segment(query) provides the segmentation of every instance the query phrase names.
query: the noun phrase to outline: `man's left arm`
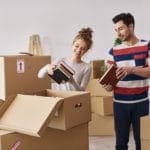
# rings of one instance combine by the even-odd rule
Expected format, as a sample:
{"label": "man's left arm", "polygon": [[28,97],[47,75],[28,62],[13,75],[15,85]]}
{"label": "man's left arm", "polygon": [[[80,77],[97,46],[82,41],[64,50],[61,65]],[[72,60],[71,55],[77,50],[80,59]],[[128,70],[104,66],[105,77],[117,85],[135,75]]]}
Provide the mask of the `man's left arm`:
{"label": "man's left arm", "polygon": [[128,75],[131,74],[133,74],[141,76],[146,78],[150,78],[150,67],[121,67],[117,69],[116,74],[117,78],[123,78]]}
{"label": "man's left arm", "polygon": [[150,67],[149,66],[147,67],[135,67],[131,68],[131,74],[133,74],[138,75],[143,77],[150,78]]}

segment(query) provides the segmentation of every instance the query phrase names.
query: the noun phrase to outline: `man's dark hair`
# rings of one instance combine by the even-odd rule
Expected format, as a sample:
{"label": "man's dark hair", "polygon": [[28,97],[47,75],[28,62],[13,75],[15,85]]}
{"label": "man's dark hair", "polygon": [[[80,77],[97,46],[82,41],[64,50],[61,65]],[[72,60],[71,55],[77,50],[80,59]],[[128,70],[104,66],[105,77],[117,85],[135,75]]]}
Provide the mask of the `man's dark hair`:
{"label": "man's dark hair", "polygon": [[132,15],[129,13],[123,13],[116,15],[112,20],[114,24],[115,24],[120,21],[123,21],[125,25],[126,23],[127,27],[128,25],[133,24],[134,27],[135,25],[135,23],[133,15]]}

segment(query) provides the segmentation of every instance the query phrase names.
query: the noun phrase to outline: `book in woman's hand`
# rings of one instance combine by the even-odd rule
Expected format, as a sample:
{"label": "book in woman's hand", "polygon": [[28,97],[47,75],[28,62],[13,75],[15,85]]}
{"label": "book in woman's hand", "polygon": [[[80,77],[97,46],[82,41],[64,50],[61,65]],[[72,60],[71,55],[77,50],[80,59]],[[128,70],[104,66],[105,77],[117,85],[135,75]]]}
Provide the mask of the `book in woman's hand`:
{"label": "book in woman's hand", "polygon": [[113,86],[114,86],[119,82],[117,81],[121,80],[116,77],[116,73],[117,67],[116,66],[112,64],[106,71],[103,75],[99,80],[99,83],[103,85],[104,84],[108,85],[109,84]]}
{"label": "book in woman's hand", "polygon": [[63,82],[66,82],[71,79],[75,72],[74,71],[70,66],[63,61],[61,61],[57,66],[54,71],[53,75],[49,75],[53,80],[59,84]]}

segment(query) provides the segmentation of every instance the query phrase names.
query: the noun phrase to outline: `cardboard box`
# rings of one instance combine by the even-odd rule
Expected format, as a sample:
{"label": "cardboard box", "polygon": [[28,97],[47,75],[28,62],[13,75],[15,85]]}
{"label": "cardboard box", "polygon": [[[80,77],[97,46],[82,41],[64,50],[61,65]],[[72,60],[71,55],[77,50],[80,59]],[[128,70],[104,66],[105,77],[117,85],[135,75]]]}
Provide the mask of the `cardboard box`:
{"label": "cardboard box", "polygon": [[88,133],[88,129],[87,124],[83,124],[71,129],[64,131],[55,129],[47,128],[41,137],[35,137],[22,134],[12,133],[7,131],[1,130],[0,131],[0,150],[62,150],[88,150],[89,148]]}
{"label": "cardboard box", "polygon": [[14,94],[30,92],[34,92],[38,90],[47,89],[51,87],[51,84],[50,77],[46,76],[48,77],[41,79],[40,80],[37,76],[39,69],[45,65],[46,64],[50,63],[50,56],[33,56],[21,55],[18,55],[14,56],[0,56],[0,88],[1,86],[0,95],[0,99],[3,100],[7,99],[10,95]]}
{"label": "cardboard box", "polygon": [[150,148],[150,140],[147,140],[141,139],[141,150],[149,150]]}
{"label": "cardboard box", "polygon": [[91,79],[88,84],[86,90],[87,92],[88,90],[91,94],[91,96],[113,96],[113,92],[107,92],[102,86],[99,82],[98,80],[100,79]]}
{"label": "cardboard box", "polygon": [[96,113],[96,114],[104,116],[107,115],[113,115],[113,98],[112,96],[108,96],[102,97],[91,96],[91,107],[92,113]]}
{"label": "cardboard box", "polygon": [[11,131],[15,131],[19,133],[22,133],[34,136],[41,136],[45,129],[48,125],[50,121],[55,114],[58,109],[62,103],[62,98],[57,97],[57,98],[48,97],[38,96],[26,95],[22,95],[18,94],[17,96],[12,96],[8,98],[0,108],[0,129],[10,130]]}
{"label": "cardboard box", "polygon": [[115,135],[114,126],[114,117],[112,116],[102,116],[92,113],[92,119],[89,123],[88,130],[89,128],[89,135],[113,135],[113,136]]}
{"label": "cardboard box", "polygon": [[141,117],[141,124],[140,128],[141,126],[140,132],[141,130],[141,149],[144,150],[149,150],[150,148],[150,129],[149,131],[150,127],[150,116],[143,116],[145,117]]}
{"label": "cardboard box", "polygon": [[78,125],[81,124],[89,122],[91,119],[91,111],[90,98],[90,94],[89,92],[71,91],[66,91],[48,90],[44,90],[42,91],[34,93],[36,94],[36,95],[56,97],[61,97],[63,100],[63,104],[60,108],[55,116],[51,121],[49,125],[49,127],[64,130],[66,130],[73,127]]}
{"label": "cardboard box", "polygon": [[105,70],[104,71],[105,61],[103,60],[94,60],[90,62],[91,68],[92,68],[91,75],[91,79],[98,78],[99,78],[103,75]]}
{"label": "cardboard box", "polygon": [[18,94],[16,97],[14,96],[9,97],[5,102],[0,108],[0,128],[2,129],[14,131],[34,136],[40,136],[43,132],[47,126],[54,128],[65,130],[71,128],[75,126],[89,122],[91,120],[90,103],[90,95],[88,92],[66,91],[45,90],[34,93],[31,93],[34,95],[24,95]]}
{"label": "cardboard box", "polygon": [[141,127],[140,125],[141,129],[140,128],[141,131],[141,139],[145,139],[150,140],[150,132],[148,132],[150,127],[150,116],[143,116],[145,117],[141,117],[140,123],[141,121]]}

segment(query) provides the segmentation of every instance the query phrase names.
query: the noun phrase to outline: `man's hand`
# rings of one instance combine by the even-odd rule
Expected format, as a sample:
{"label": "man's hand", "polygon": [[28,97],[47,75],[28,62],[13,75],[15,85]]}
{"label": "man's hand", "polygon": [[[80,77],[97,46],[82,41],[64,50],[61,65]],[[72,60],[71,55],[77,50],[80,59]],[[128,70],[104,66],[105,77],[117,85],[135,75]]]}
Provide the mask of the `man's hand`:
{"label": "man's hand", "polygon": [[116,75],[118,79],[122,79],[126,76],[133,73],[133,71],[134,67],[121,67],[116,70]]}
{"label": "man's hand", "polygon": [[113,90],[113,86],[109,84],[108,85],[104,84],[102,86],[106,91],[111,92]]}

